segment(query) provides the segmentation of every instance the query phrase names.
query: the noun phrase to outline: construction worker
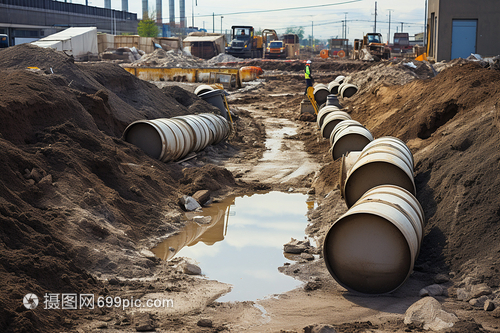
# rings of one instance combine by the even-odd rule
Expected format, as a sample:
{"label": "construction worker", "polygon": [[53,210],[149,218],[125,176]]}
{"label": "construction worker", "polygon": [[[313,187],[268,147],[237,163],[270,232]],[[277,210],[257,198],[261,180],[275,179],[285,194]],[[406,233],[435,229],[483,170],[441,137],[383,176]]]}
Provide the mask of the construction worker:
{"label": "construction worker", "polygon": [[304,95],[307,95],[307,91],[308,87],[312,87],[313,85],[312,81],[313,81],[312,77],[312,73],[310,68],[311,62],[311,60],[307,60],[305,68],[305,72],[306,88]]}

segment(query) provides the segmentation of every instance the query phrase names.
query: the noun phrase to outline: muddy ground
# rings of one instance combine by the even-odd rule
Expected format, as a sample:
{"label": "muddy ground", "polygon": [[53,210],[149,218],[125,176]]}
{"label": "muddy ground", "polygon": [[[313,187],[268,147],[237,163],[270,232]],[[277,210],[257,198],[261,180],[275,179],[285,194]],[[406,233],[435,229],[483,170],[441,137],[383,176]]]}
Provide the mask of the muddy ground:
{"label": "muddy ground", "polygon": [[[128,332],[141,331],[178,332],[302,332],[330,325],[340,332],[420,332],[422,327],[402,323],[406,309],[418,299],[420,289],[433,283],[438,275],[446,292],[436,297],[447,311],[456,313],[460,321],[447,332],[500,332],[500,310],[486,311],[457,298],[459,288],[485,284],[489,288],[485,295],[500,308],[500,110],[500,73],[471,62],[457,62],[437,73],[425,63],[417,63],[416,69],[397,63],[368,63],[347,61],[317,60],[312,67],[316,82],[327,83],[340,73],[360,86],[360,92],[349,100],[340,101],[353,118],[363,123],[376,137],[391,135],[403,139],[414,153],[417,196],[428,218],[421,251],[413,273],[403,286],[390,295],[368,296],[349,292],[335,282],[320,259],[275,268],[304,282],[303,286],[286,293],[254,302],[221,303],[215,300],[231,288],[227,284],[184,273],[182,257],[165,263],[147,251],[187,223],[177,199],[184,194],[192,195],[198,190],[209,190],[214,202],[232,194],[243,194],[258,190],[274,190],[313,193],[319,206],[310,213],[305,233],[316,240],[314,252],[321,253],[322,240],[330,225],[347,210],[338,192],[338,163],[331,160],[328,141],[320,138],[316,123],[297,120],[304,87],[301,62],[250,62],[265,69],[264,77],[229,95],[229,104],[235,116],[235,133],[225,142],[209,147],[186,162],[160,163],[120,138],[124,128],[133,120],[218,111],[192,94],[193,84],[161,84],[162,88],[136,79],[113,63],[75,64],[66,55],[29,46],[19,46],[0,51],[0,143],[1,147],[0,248],[0,329],[5,332]],[[174,307],[143,309],[101,308],[81,310],[44,309],[43,298],[38,308],[29,311],[21,304],[25,294],[72,293],[140,299],[173,299]]]}

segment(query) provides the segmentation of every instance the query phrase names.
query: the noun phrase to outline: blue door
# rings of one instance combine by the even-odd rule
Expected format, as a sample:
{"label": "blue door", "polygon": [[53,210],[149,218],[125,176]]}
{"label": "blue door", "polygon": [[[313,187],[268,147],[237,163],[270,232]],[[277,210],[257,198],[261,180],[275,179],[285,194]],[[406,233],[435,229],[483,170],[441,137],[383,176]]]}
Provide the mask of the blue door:
{"label": "blue door", "polygon": [[453,19],[452,34],[452,38],[451,59],[460,58],[466,58],[472,54],[470,53],[476,53],[476,42],[477,20],[467,20]]}

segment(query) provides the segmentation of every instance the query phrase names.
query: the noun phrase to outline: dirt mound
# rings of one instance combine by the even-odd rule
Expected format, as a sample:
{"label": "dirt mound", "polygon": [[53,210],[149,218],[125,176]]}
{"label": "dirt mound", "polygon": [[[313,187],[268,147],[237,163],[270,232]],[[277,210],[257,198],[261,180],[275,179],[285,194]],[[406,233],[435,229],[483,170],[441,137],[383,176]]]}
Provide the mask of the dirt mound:
{"label": "dirt mound", "polygon": [[[180,106],[174,98],[161,92],[158,88],[131,75],[120,67],[109,63],[73,63],[72,58],[60,52],[26,44],[0,50],[0,70],[5,74],[2,86],[0,108],[3,119],[0,123],[0,133],[12,133],[9,139],[18,143],[32,140],[35,131],[46,126],[60,124],[62,119],[74,119],[77,126],[95,131],[96,127],[107,134],[119,137],[128,124],[139,119],[150,119],[175,116],[189,113],[186,107]],[[26,67],[37,67],[41,70],[31,71]],[[26,114],[26,105],[32,114]],[[91,124],[90,118],[94,119],[95,125]],[[20,111],[24,117],[18,116]],[[22,123],[18,127],[15,123]]]}
{"label": "dirt mound", "polygon": [[[151,159],[138,148],[119,139],[123,129],[130,122],[137,119],[165,117],[215,109],[194,95],[177,87],[161,90],[136,78],[117,66],[105,63],[74,64],[68,56],[61,53],[28,45],[22,45],[0,51],[0,70],[3,78],[0,83],[0,194],[0,278],[3,282],[0,291],[0,332],[37,332],[60,331],[63,324],[70,331],[75,311],[44,310],[44,293],[93,293],[97,296],[109,294],[103,281],[112,278],[150,277],[158,268],[158,262],[142,254],[141,250],[148,246],[152,238],[163,236],[178,229],[182,224],[177,198],[188,191],[202,188],[220,192],[236,184],[226,169],[208,167],[183,169],[176,163],[164,163]],[[41,302],[35,312],[26,310],[21,301],[26,293],[36,293]],[[78,316],[91,318],[97,314],[82,310]],[[226,150],[223,146],[213,146],[211,151]],[[27,70],[26,66],[36,66],[42,70]]]}
{"label": "dirt mound", "polygon": [[390,85],[403,85],[417,79],[427,79],[435,76],[428,62],[413,61],[407,62],[398,62],[400,63],[390,62],[372,63],[372,66],[365,70],[354,73],[345,79],[345,82],[356,84],[359,88],[358,94],[369,90],[376,85],[383,83]]}
{"label": "dirt mound", "polygon": [[[430,272],[454,272],[457,278],[471,277],[477,282],[486,282],[493,287],[499,287],[500,260],[496,254],[500,249],[500,151],[500,104],[500,72],[483,68],[473,62],[447,68],[431,79],[413,81],[403,86],[388,85],[385,79],[392,71],[391,67],[374,66],[367,71],[379,70],[378,77],[383,78],[382,82],[375,80],[371,87],[362,91],[346,103],[353,119],[360,121],[377,137],[388,135],[403,139],[409,145],[415,157],[417,194],[428,219],[422,249],[415,269]],[[365,73],[360,72],[355,77],[363,77]]]}

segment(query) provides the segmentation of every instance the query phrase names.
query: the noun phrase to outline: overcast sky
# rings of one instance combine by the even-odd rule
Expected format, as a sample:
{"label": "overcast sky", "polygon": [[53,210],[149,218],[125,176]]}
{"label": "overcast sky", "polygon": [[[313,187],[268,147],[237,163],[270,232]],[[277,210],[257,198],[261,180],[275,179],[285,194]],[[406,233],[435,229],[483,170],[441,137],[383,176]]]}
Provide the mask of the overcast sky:
{"label": "overcast sky", "polygon": [[[275,29],[279,33],[283,33],[287,27],[304,27],[305,36],[311,35],[312,27],[314,37],[320,39],[342,37],[342,22],[347,14],[347,35],[351,42],[354,38],[361,38],[364,33],[373,31],[374,25],[375,1],[369,0],[322,0],[318,1],[280,0],[271,1],[267,0],[240,1],[230,0],[186,0],[186,13],[188,26],[192,25],[193,4],[197,1],[198,5],[194,5],[194,20],[195,26],[207,29],[210,33],[213,28],[213,23],[212,13],[215,13],[215,32],[221,32],[221,16],[223,16],[222,23],[223,30],[230,29],[232,25],[251,25],[257,28],[263,28]],[[378,0],[377,5],[377,32],[382,33],[384,41],[387,40],[389,25],[389,10],[391,10],[391,37],[394,32],[401,31],[401,22],[404,22],[403,31],[412,35],[424,31],[424,12],[425,0]],[[142,18],[142,0],[129,0],[129,11],[136,13]],[[256,13],[255,11],[293,8],[320,5],[328,6]],[[168,24],[168,0],[163,0],[163,22]],[[89,5],[100,7],[104,7],[104,0],[89,0]],[[121,10],[121,0],[111,0],[112,9]],[[175,0],[176,21],[179,22],[179,0]],[[155,10],[157,0],[149,0],[149,10]],[[86,0],[74,0],[71,2],[84,4]],[[244,14],[234,14],[240,12],[247,12]]]}

